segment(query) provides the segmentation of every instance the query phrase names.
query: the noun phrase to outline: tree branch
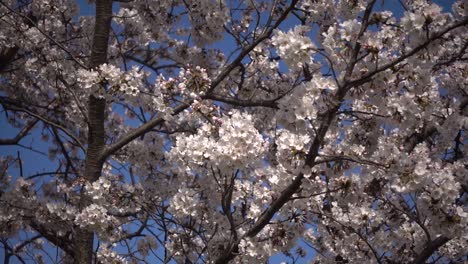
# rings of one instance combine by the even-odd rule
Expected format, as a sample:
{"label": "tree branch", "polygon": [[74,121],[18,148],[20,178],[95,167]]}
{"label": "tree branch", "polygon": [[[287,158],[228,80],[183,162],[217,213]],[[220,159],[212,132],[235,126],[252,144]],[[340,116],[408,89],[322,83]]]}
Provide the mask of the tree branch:
{"label": "tree branch", "polygon": [[33,120],[35,121],[30,122],[26,125],[23,128],[14,138],[6,139],[0,139],[0,145],[15,145],[26,136],[33,127],[37,124],[38,120],[39,119]]}
{"label": "tree branch", "polygon": [[[211,95],[213,91],[242,61],[244,57],[260,43],[271,35],[274,29],[276,29],[287,17],[290,12],[298,1],[299,0],[293,0],[291,4],[282,14],[275,24],[267,30],[253,42],[244,48],[236,58],[222,70],[220,74],[212,81],[211,85],[203,99],[207,99],[207,97]],[[164,118],[160,117],[150,121],[131,131],[127,134],[123,136],[113,144],[104,150],[100,158],[105,159],[135,139],[146,133],[156,126],[164,122]],[[173,109],[173,115],[176,115],[189,107],[191,102],[187,104],[182,104]]]}
{"label": "tree branch", "polygon": [[[35,119],[40,120],[46,124],[55,127],[63,132],[73,140],[83,151],[86,149],[82,142],[67,129],[61,125],[54,122],[46,118],[27,109],[17,105],[12,104],[14,105],[7,108],[14,111],[17,111],[26,113],[31,116],[37,118]],[[2,99],[4,98],[0,98],[1,103],[5,104],[9,104],[12,102],[7,102]]]}
{"label": "tree branch", "polygon": [[79,66],[85,69],[88,69],[83,63],[76,59],[72,53],[65,48],[65,47],[50,36],[40,28],[38,26],[34,20],[33,20],[29,17],[17,12],[1,1],[0,2],[1,6],[2,5],[8,10],[14,14],[21,17],[25,19],[33,26],[43,35],[48,39],[51,41],[66,53],[69,55],[72,60],[76,62]]}
{"label": "tree branch", "polygon": [[400,56],[400,57],[380,67],[375,70],[368,73],[355,80],[351,81],[348,85],[352,87],[358,86],[368,82],[372,79],[372,77],[379,73],[395,66],[399,63],[412,56],[424,49],[430,44],[452,30],[462,26],[466,26],[468,23],[468,16],[463,19],[453,24],[445,29],[435,33],[429,38],[425,42],[413,49],[409,52]]}
{"label": "tree branch", "polygon": [[[313,167],[320,147],[332,121],[336,115],[347,92],[351,88],[371,81],[372,77],[376,74],[394,66],[420,51],[437,39],[441,37],[448,32],[456,28],[468,24],[468,18],[465,19],[435,34],[425,42],[408,53],[389,63],[371,72],[356,80],[349,80],[352,74],[360,47],[357,43],[351,55],[351,60],[345,74],[344,83],[340,85],[331,102],[337,102],[328,111],[321,115],[322,122],[311,145],[305,162],[306,166]],[[300,187],[304,176],[301,172],[293,181],[281,194],[277,200],[273,201],[269,208],[261,216],[245,236],[253,237],[257,234],[266,226],[276,213],[290,198]],[[234,244],[219,257],[216,261],[217,264],[226,263],[235,258],[238,248],[238,244]],[[375,1],[371,1],[366,9],[365,14],[363,19],[369,19],[372,7]],[[363,21],[360,32],[361,37],[367,27],[368,21]]]}
{"label": "tree branch", "polygon": [[68,255],[73,257],[75,254],[73,249],[73,245],[70,240],[67,236],[60,236],[55,232],[47,228],[33,219],[30,223],[29,225],[36,231],[44,237],[49,241],[61,249],[68,254]]}
{"label": "tree branch", "polygon": [[416,257],[412,264],[424,264],[429,257],[433,254],[442,246],[449,241],[450,241],[450,238],[443,236],[441,236],[428,243],[421,253],[417,256]]}

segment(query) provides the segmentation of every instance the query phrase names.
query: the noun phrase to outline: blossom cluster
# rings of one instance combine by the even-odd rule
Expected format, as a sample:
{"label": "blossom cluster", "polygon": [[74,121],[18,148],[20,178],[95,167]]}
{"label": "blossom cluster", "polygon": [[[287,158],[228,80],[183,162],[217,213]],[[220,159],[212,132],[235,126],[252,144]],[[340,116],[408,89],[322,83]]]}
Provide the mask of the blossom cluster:
{"label": "blossom cluster", "polygon": [[137,97],[143,85],[142,80],[145,75],[137,67],[133,67],[131,71],[124,72],[119,68],[113,65],[107,64],[101,64],[97,70],[88,70],[80,69],[77,74],[77,80],[83,89],[90,89],[92,93],[94,93],[103,97],[107,97],[110,95],[114,95],[128,97]]}
{"label": "blossom cluster", "polygon": [[279,102],[280,110],[277,114],[279,120],[285,124],[290,124],[294,123],[297,125],[305,120],[309,120],[311,121],[316,120],[318,115],[323,113],[333,106],[333,102],[328,99],[327,93],[336,90],[337,86],[335,82],[331,79],[317,75],[312,78],[311,82],[304,83],[295,88],[293,92],[290,95],[286,96]]}
{"label": "blossom cluster", "polygon": [[307,35],[309,28],[305,26],[297,26],[287,32],[277,31],[275,35],[272,38],[272,42],[276,49],[279,55],[285,62],[290,69],[295,70],[301,69],[304,64],[312,62],[312,56],[314,52],[315,46],[311,39]]}
{"label": "blossom cluster", "polygon": [[228,171],[237,168],[247,166],[259,161],[267,145],[262,136],[254,127],[252,121],[252,117],[234,110],[230,115],[220,118],[220,126],[206,123],[199,128],[197,135],[178,136],[176,140],[176,146],[170,150],[169,157],[176,160],[186,160],[188,165],[187,169],[195,169],[194,165],[202,166],[208,164]]}

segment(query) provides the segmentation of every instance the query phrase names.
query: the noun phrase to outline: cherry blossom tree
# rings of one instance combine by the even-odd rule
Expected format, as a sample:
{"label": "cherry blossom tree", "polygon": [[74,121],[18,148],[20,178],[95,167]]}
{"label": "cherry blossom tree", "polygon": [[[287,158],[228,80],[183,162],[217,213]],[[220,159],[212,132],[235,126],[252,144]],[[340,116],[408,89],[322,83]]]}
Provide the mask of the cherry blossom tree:
{"label": "cherry blossom tree", "polygon": [[[459,263],[468,259],[468,168],[467,164],[468,86],[468,1],[454,1],[449,11],[430,1],[322,0],[229,1],[225,0],[95,0],[95,15],[84,16],[75,0],[0,0],[0,102],[3,127],[16,132],[13,136],[2,132],[0,167],[0,239],[5,263],[264,263],[280,253],[293,264],[303,257],[312,263]],[[26,165],[24,154],[47,155],[49,162]]]}

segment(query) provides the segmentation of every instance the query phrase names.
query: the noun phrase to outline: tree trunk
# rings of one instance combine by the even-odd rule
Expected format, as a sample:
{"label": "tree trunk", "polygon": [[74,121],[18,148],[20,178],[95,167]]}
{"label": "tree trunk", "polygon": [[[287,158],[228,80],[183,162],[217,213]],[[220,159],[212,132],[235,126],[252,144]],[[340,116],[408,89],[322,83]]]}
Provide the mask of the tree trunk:
{"label": "tree trunk", "polygon": [[[85,178],[86,182],[94,182],[100,177],[104,161],[101,157],[105,146],[105,131],[104,126],[106,105],[105,100],[91,95],[88,100],[88,117],[89,121],[88,128],[88,144],[85,162]],[[92,51],[89,66],[91,69],[107,62],[107,55],[109,34],[111,25],[112,11],[112,0],[96,0],[96,18],[94,32]],[[94,233],[77,227],[73,240],[74,248],[74,263],[78,264],[93,263],[93,251]],[[90,204],[90,199],[82,192],[79,206],[81,210]]]}

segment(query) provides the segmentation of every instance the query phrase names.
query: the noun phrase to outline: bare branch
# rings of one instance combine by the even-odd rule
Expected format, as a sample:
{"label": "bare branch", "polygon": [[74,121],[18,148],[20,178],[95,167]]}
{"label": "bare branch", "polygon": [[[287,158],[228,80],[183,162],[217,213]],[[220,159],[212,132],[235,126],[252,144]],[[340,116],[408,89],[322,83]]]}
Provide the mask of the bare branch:
{"label": "bare branch", "polygon": [[0,139],[0,145],[15,145],[21,141],[24,137],[26,137],[30,130],[37,124],[38,120],[38,119],[35,120],[26,124],[23,128],[14,138],[6,139]]}
{"label": "bare branch", "polygon": [[[20,106],[14,105],[12,105],[7,108],[14,111],[24,112],[31,116],[36,118],[36,119],[41,121],[51,126],[55,127],[66,134],[68,136],[84,151],[86,149],[82,142],[81,141],[67,129],[61,125],[54,122],[45,117],[44,117],[29,110]],[[8,104],[11,102],[7,102],[0,98],[0,102]]]}

